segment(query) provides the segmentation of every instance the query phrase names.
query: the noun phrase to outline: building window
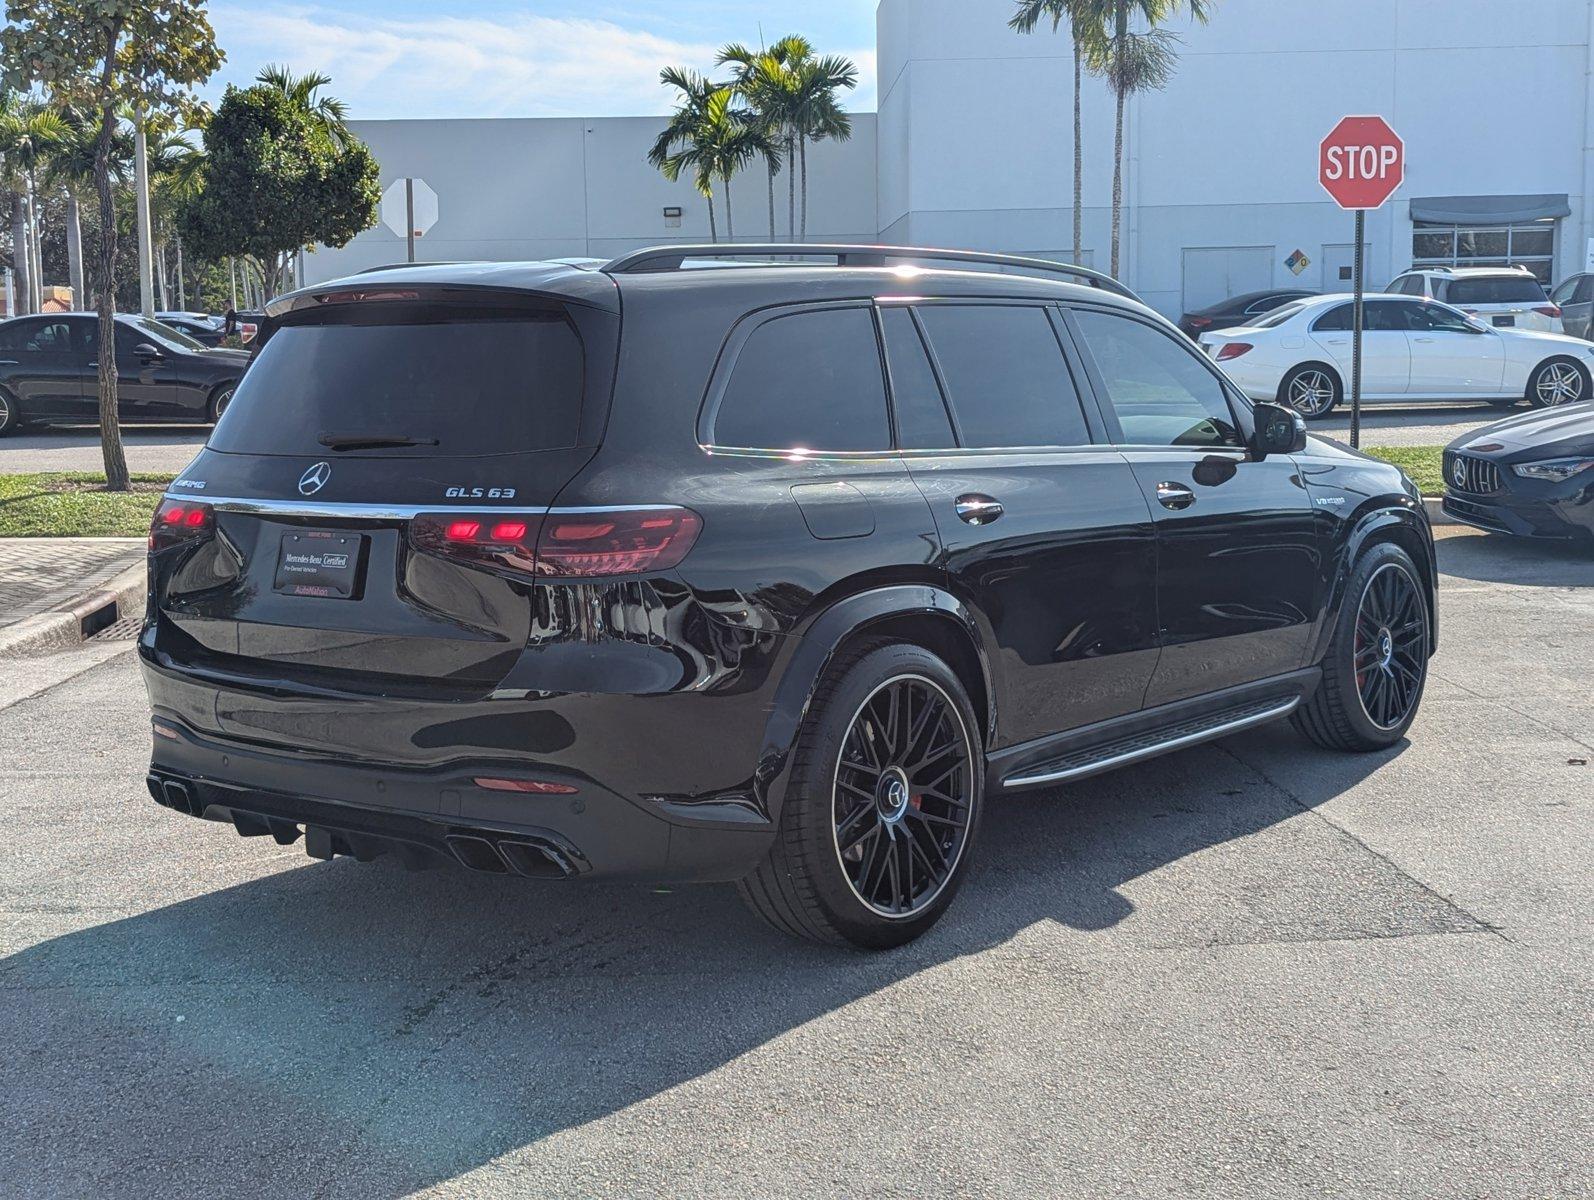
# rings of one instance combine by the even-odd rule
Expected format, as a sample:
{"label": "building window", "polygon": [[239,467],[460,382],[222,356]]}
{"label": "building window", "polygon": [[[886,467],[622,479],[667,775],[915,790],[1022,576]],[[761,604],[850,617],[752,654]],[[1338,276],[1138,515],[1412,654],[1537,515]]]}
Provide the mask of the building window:
{"label": "building window", "polygon": [[1556,222],[1552,217],[1536,221],[1499,225],[1463,225],[1416,222],[1413,236],[1413,267],[1418,269],[1439,266],[1476,267],[1525,266],[1547,286],[1552,276]]}

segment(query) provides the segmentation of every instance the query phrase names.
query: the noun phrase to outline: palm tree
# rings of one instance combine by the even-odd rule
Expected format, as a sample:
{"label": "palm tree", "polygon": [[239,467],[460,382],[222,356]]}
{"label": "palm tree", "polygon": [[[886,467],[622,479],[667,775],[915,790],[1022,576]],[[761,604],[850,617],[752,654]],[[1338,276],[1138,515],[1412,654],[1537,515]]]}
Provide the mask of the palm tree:
{"label": "palm tree", "polygon": [[772,153],[772,144],[756,123],[746,121],[736,108],[737,95],[730,87],[717,87],[705,94],[695,123],[685,131],[680,148],[667,155],[658,165],[668,179],[678,179],[683,170],[691,168],[694,185],[708,202],[712,241],[718,241],[714,204],[714,183],[716,179],[724,186],[727,238],[735,240],[730,186],[733,176],[755,158]]}
{"label": "palm tree", "polygon": [[0,95],[0,185],[11,192],[13,256],[19,296],[25,296],[28,311],[38,311],[42,294],[40,236],[36,207],[37,173],[48,153],[68,135],[67,127],[56,112],[40,102],[9,92]]}
{"label": "palm tree", "polygon": [[796,172],[800,175],[801,211],[798,240],[806,240],[808,190],[807,185],[806,153],[809,142],[830,138],[847,141],[851,134],[851,121],[837,101],[837,91],[856,87],[857,66],[843,56],[814,57],[811,45],[803,38],[792,36],[783,39],[773,48],[783,59],[792,78],[789,87],[789,125],[795,140]]}
{"label": "palm tree", "polygon": [[186,293],[182,277],[182,251],[180,234],[176,228],[176,215],[184,203],[197,195],[202,186],[205,154],[170,124],[146,126],[152,136],[148,149],[149,172],[151,181],[150,207],[155,238],[155,252],[163,307],[170,307],[167,282],[166,257],[166,239],[169,234],[175,241],[178,309],[185,307]]}
{"label": "palm tree", "polygon": [[1102,39],[1105,0],[1018,0],[1016,11],[1007,24],[1016,31],[1027,34],[1033,32],[1043,18],[1049,18],[1055,33],[1066,21],[1071,34],[1073,61],[1073,259],[1077,265],[1083,257],[1082,235],[1083,169],[1082,127],[1082,84],[1087,44]]}
{"label": "palm tree", "polygon": [[[81,196],[85,189],[92,188],[95,146],[97,131],[92,116],[80,108],[66,106],[59,111],[68,132],[50,151],[42,174],[47,186],[64,192],[67,198],[67,241],[70,281],[74,294],[74,302],[80,307],[88,307],[82,240]],[[114,178],[119,185],[125,185],[129,176],[134,150],[131,132],[120,128],[113,139],[111,165]]]}
{"label": "palm tree", "polygon": [[755,52],[738,43],[729,43],[717,55],[717,65],[736,65],[733,87],[746,104],[745,118],[757,126],[768,144],[764,157],[767,171],[769,235],[772,242],[776,239],[775,178],[782,166],[783,158],[781,148],[787,141],[784,113],[785,79],[784,62],[770,51]]}
{"label": "palm tree", "polygon": [[[664,129],[660,132],[648,153],[648,162],[672,182],[676,181],[687,162],[681,155],[692,152],[698,135],[704,127],[705,115],[710,98],[721,88],[699,73],[685,68],[667,67],[660,71],[661,83],[677,89],[681,98]],[[708,203],[712,241],[717,239],[712,189],[704,193]]]}
{"label": "palm tree", "polygon": [[[1171,76],[1177,59],[1176,36],[1158,27],[1173,16],[1186,1],[1193,19],[1205,23],[1215,0],[1105,0],[1108,20],[1100,37],[1093,34],[1086,44],[1087,66],[1106,79],[1116,99],[1111,231],[1111,275],[1119,276],[1120,264],[1124,114],[1128,95],[1164,87]],[[1145,32],[1130,30],[1131,18],[1139,17],[1147,27]]]}
{"label": "palm tree", "polygon": [[337,148],[341,149],[346,146],[351,136],[347,126],[347,104],[331,96],[318,95],[319,90],[331,83],[331,77],[315,71],[296,77],[286,65],[269,64],[256,75],[257,82],[281,93],[308,112]]}

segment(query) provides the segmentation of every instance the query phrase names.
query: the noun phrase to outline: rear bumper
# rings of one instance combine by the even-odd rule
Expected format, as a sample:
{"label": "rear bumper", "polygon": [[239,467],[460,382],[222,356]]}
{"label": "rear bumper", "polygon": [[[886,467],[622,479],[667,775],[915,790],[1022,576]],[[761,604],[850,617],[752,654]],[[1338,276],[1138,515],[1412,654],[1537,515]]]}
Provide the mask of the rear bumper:
{"label": "rear bumper", "polygon": [[[478,869],[546,877],[674,881],[727,881],[745,877],[766,853],[775,827],[751,787],[758,753],[731,721],[714,719],[712,699],[688,694],[645,697],[514,697],[469,703],[300,695],[220,684],[152,661],[146,649],[142,665],[152,709],[151,793],[157,801],[188,815],[232,823],[239,832],[304,842],[312,856],[395,854],[415,866],[448,859]],[[487,789],[473,782],[486,777],[561,783],[575,792],[545,794]]]}

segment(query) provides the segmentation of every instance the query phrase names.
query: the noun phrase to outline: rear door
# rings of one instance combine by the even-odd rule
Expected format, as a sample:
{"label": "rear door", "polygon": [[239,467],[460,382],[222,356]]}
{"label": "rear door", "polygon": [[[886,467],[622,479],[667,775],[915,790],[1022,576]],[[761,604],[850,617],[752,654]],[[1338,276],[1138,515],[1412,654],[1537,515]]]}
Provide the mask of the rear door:
{"label": "rear door", "polygon": [[79,339],[89,319],[60,316],[42,316],[7,323],[0,331],[0,382],[15,395],[24,415],[46,417],[77,417],[89,414],[85,388],[89,357]]}
{"label": "rear door", "polygon": [[1310,501],[1291,457],[1278,455],[1254,462],[1246,449],[1239,399],[1201,356],[1153,320],[1116,310],[1079,306],[1068,313],[1115,442],[1129,463],[1155,521],[1158,565],[1156,590],[1162,650],[1145,702],[1155,706],[1290,672],[1304,666],[1316,605],[1317,547]]}
{"label": "rear door", "polygon": [[[1364,395],[1385,396],[1403,396],[1409,388],[1411,372],[1411,352],[1404,321],[1394,301],[1373,300],[1364,303],[1362,386]],[[1333,307],[1315,319],[1311,327],[1311,337],[1321,351],[1337,368],[1344,382],[1345,394],[1349,395],[1353,364],[1353,304],[1346,303]]]}
{"label": "rear door", "polygon": [[[333,300],[287,314],[254,362],[204,450],[175,485],[183,497],[213,505],[218,536],[172,576],[159,581],[157,647],[179,664],[249,679],[381,694],[483,695],[502,679],[538,626],[532,556],[538,527],[558,492],[592,456],[606,416],[619,325],[616,314],[518,293],[415,289],[372,299]],[[239,733],[257,716],[238,711]]]}
{"label": "rear door", "polygon": [[1056,311],[1035,303],[947,301],[881,302],[880,310],[905,458],[934,515],[951,588],[977,615],[992,653],[1002,743],[1008,746],[1139,710],[1156,662],[1154,534],[1149,510],[1127,462],[1105,443],[1105,431],[1087,415],[1079,382],[1064,359]]}

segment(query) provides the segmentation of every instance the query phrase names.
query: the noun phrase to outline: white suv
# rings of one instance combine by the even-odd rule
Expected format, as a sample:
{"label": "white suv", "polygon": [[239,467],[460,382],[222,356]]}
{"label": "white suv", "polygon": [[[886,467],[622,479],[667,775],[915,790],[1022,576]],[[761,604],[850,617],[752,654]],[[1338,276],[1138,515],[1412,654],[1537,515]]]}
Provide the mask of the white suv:
{"label": "white suv", "polygon": [[1560,309],[1550,301],[1540,281],[1524,267],[1451,268],[1441,267],[1413,268],[1393,280],[1384,292],[1433,299],[1452,305],[1497,327],[1515,327],[1554,333],[1564,332]]}

